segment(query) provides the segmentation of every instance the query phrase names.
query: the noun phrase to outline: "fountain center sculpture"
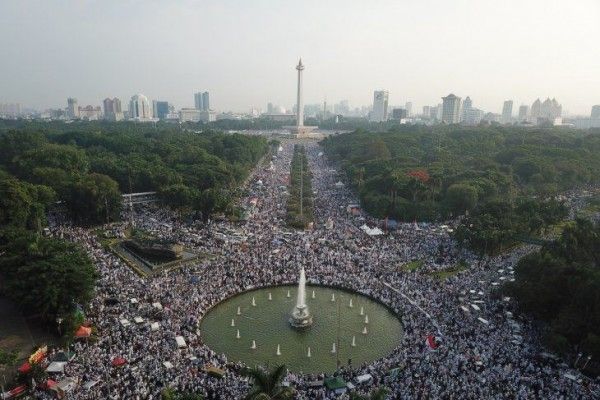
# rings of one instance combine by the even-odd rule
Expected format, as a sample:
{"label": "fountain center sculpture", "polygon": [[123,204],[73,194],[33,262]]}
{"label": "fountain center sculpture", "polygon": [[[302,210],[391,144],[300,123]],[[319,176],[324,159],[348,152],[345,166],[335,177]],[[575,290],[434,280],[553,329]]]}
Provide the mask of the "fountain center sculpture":
{"label": "fountain center sculpture", "polygon": [[301,330],[309,328],[313,322],[312,315],[310,315],[308,308],[306,304],[306,294],[305,290],[306,284],[306,280],[304,267],[301,267],[298,289],[297,301],[296,305],[292,311],[289,321],[290,324],[293,328]]}

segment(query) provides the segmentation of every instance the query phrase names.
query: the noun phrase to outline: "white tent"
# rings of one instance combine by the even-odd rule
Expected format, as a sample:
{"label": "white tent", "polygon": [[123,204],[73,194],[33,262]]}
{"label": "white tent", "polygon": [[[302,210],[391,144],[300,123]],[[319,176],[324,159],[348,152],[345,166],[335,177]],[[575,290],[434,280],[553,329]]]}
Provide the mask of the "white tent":
{"label": "white tent", "polygon": [[171,362],[167,361],[165,361],[164,363],[163,361],[163,365],[168,369],[172,369],[173,368],[173,364]]}
{"label": "white tent", "polygon": [[187,345],[183,337],[181,336],[176,336],[176,338],[175,338],[178,348],[183,348],[187,347]]}
{"label": "white tent", "polygon": [[65,366],[68,362],[51,362],[47,368],[46,367],[46,372],[51,373],[63,373],[64,371]]}
{"label": "white tent", "polygon": [[149,326],[151,327],[151,331],[158,331],[159,329],[159,324],[158,322],[154,322]]}

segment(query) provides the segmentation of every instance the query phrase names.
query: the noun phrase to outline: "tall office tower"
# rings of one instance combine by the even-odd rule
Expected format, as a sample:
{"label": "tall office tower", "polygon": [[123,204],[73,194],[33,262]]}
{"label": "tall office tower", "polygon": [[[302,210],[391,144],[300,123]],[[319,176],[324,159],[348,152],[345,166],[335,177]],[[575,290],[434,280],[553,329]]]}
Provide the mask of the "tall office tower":
{"label": "tall office tower", "polygon": [[204,111],[209,111],[210,109],[210,105],[209,92],[206,91],[202,93],[202,104],[203,108],[201,109]]}
{"label": "tall office tower", "polygon": [[194,94],[194,99],[195,109],[199,110],[203,110],[204,109],[203,104],[202,92],[198,92]]}
{"label": "tall office tower", "polygon": [[169,103],[165,101],[161,101],[153,100],[153,114],[155,118],[163,119],[167,118],[166,117],[169,113]]}
{"label": "tall office tower", "polygon": [[273,114],[274,112],[274,107],[272,103],[270,101],[267,106],[267,114]]}
{"label": "tall office tower", "polygon": [[68,98],[67,101],[67,117],[73,119],[79,118],[80,115],[79,112],[78,100],[75,98]]}
{"label": "tall office tower", "polygon": [[557,102],[554,97],[551,101],[548,97],[541,105],[541,117],[553,123],[555,119],[560,117],[562,113],[562,106]]}
{"label": "tall office tower", "polygon": [[594,105],[592,108],[591,114],[591,118],[594,119],[600,119],[600,105]]}
{"label": "tall office tower", "polygon": [[115,112],[114,109],[114,103],[112,99],[108,98],[107,98],[103,100],[103,104],[104,118],[107,119],[111,119]]}
{"label": "tall office tower", "polygon": [[152,110],[149,103],[147,97],[142,94],[137,94],[131,97],[129,109],[129,118],[143,121],[152,119]]}
{"label": "tall office tower", "polygon": [[378,122],[386,121],[388,117],[388,106],[389,92],[384,90],[380,90],[378,91],[374,91],[374,95],[373,110],[371,114],[371,121]]}
{"label": "tall office tower", "polygon": [[442,116],[441,118],[442,122],[449,124],[454,124],[459,122],[460,118],[461,98],[454,95],[454,94],[450,94],[447,96],[442,98],[443,102],[442,109]]}
{"label": "tall office tower", "polygon": [[122,110],[121,100],[118,98],[116,97],[112,99],[113,103],[113,109],[116,114],[122,114],[123,111]]}
{"label": "tall office tower", "polygon": [[412,111],[413,103],[411,102],[407,102],[405,103],[406,117],[412,117]]}
{"label": "tall office tower", "polygon": [[408,117],[408,110],[400,108],[396,108],[392,109],[392,120],[402,121],[400,120],[405,119]]}
{"label": "tall office tower", "polygon": [[539,98],[534,101],[534,102],[531,107],[531,117],[533,121],[533,122],[537,122],[537,119],[541,117],[541,102]]}
{"label": "tall office tower", "polygon": [[430,117],[430,113],[431,107],[429,106],[423,106],[422,111],[422,117],[426,119],[429,119]]}
{"label": "tall office tower", "polygon": [[467,96],[464,101],[461,113],[461,121],[465,121],[467,120],[467,116],[472,108],[472,101],[469,96]]}
{"label": "tall office tower", "polygon": [[471,107],[467,109],[466,108],[466,113],[463,113],[463,119],[462,123],[472,126],[477,125],[480,123],[484,116],[484,112],[477,108]]}
{"label": "tall office tower", "polygon": [[521,105],[519,108],[518,119],[519,122],[522,122],[527,121],[529,112],[529,106],[525,105]]}
{"label": "tall office tower", "polygon": [[502,114],[501,121],[504,124],[508,124],[512,122],[512,115],[513,101],[511,100],[505,100],[503,104]]}

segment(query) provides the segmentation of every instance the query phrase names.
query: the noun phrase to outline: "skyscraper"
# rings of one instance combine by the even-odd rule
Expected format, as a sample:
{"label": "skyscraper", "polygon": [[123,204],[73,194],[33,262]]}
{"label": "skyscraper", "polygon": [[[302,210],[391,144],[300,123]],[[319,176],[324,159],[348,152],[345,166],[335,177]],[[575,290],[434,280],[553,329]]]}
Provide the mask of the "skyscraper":
{"label": "skyscraper", "polygon": [[195,109],[199,110],[203,110],[203,102],[202,93],[200,92],[198,92],[194,94],[194,99]]}
{"label": "skyscraper", "polygon": [[528,120],[529,108],[530,107],[526,105],[522,105],[519,107],[518,120],[521,123]]}
{"label": "skyscraper", "polygon": [[592,108],[591,114],[591,118],[594,119],[600,119],[600,105],[594,105]]}
{"label": "skyscraper", "polygon": [[150,107],[147,97],[142,94],[137,94],[132,97],[130,101],[129,112],[129,117],[132,119],[142,121],[148,121],[152,119],[152,110]]}
{"label": "skyscraper", "polygon": [[205,111],[209,111],[210,109],[210,104],[209,93],[210,92],[206,91],[202,93],[202,103],[203,107],[202,110]]}
{"label": "skyscraper", "polygon": [[387,120],[388,116],[388,106],[389,92],[385,90],[379,90],[374,92],[373,110],[371,114],[371,121],[376,122],[382,122]]}
{"label": "skyscraper", "polygon": [[80,115],[79,112],[78,100],[75,98],[68,98],[67,101],[67,117],[73,119],[79,118]]}
{"label": "skyscraper", "polygon": [[512,122],[512,115],[513,101],[511,100],[506,100],[503,105],[501,121],[504,124],[508,124]]}
{"label": "skyscraper", "polygon": [[536,123],[537,119],[541,117],[541,102],[539,98],[534,101],[534,102],[531,107],[531,117],[534,123]]}
{"label": "skyscraper", "polygon": [[442,98],[443,102],[442,109],[442,114],[441,118],[442,122],[449,124],[455,124],[459,122],[460,116],[461,98],[454,95],[454,94],[450,94],[447,96]]}
{"label": "skyscraper", "polygon": [[470,110],[472,107],[472,101],[469,96],[467,96],[464,101],[461,113],[461,119],[462,121],[466,121]]}
{"label": "skyscraper", "polygon": [[413,105],[412,102],[407,102],[405,103],[406,117],[412,117],[412,109]]}
{"label": "skyscraper", "polygon": [[209,111],[210,109],[210,103],[209,92],[205,91],[206,92],[198,92],[194,94],[194,98],[195,108],[202,111]]}
{"label": "skyscraper", "polygon": [[164,119],[166,118],[167,114],[169,114],[169,103],[165,101],[161,101],[153,100],[153,114],[155,118]]}
{"label": "skyscraper", "polygon": [[423,106],[422,111],[422,117],[426,119],[429,119],[430,117],[430,111],[431,107],[429,106]]}

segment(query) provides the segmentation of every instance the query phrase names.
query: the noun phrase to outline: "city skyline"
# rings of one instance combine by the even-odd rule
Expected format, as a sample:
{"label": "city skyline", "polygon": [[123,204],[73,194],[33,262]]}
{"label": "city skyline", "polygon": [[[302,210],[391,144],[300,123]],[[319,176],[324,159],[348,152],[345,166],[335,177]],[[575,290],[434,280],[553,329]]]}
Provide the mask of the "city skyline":
{"label": "city skyline", "polygon": [[[9,1],[0,4],[0,35],[19,38],[16,45],[5,46],[6,62],[0,66],[2,92],[0,103],[16,103],[39,109],[61,106],[67,97],[74,96],[83,104],[99,105],[105,97],[129,98],[133,93],[143,93],[150,99],[164,99],[180,107],[194,107],[193,94],[198,87],[210,91],[215,109],[245,111],[253,107],[265,108],[268,102],[289,107],[294,104],[294,83],[288,66],[301,55],[311,66],[311,80],[305,87],[305,104],[323,103],[324,98],[346,100],[354,106],[370,105],[373,91],[381,87],[390,92],[390,104],[414,103],[416,108],[437,103],[441,94],[448,93],[474,98],[482,109],[500,112],[504,99],[513,99],[515,105],[530,104],[536,98],[557,97],[571,114],[589,115],[592,106],[599,103],[600,81],[593,75],[600,67],[600,56],[589,50],[589,38],[600,35],[600,26],[594,22],[600,17],[600,5],[589,0],[565,7],[563,3],[530,0],[519,3],[519,12],[515,12],[514,5],[486,4],[467,2],[452,5],[436,1],[414,4],[383,2],[363,7],[344,3],[343,12],[334,12],[340,4],[315,4],[296,12],[281,4],[265,1],[250,5],[225,1],[217,5],[181,1],[164,4],[145,4],[142,9],[137,2],[68,3],[60,9],[53,4]],[[186,38],[209,37],[211,41],[199,51],[190,51]],[[397,17],[408,15],[426,17],[428,23],[419,25],[407,17],[402,24],[393,23]],[[153,27],[133,48],[126,38]],[[97,34],[109,45],[102,48],[89,46]],[[453,73],[447,74],[444,65],[453,64]],[[480,13],[495,17],[473,18]],[[494,50],[500,44],[509,52]],[[363,29],[348,29],[353,23]],[[232,46],[236,51],[222,51]]]}

